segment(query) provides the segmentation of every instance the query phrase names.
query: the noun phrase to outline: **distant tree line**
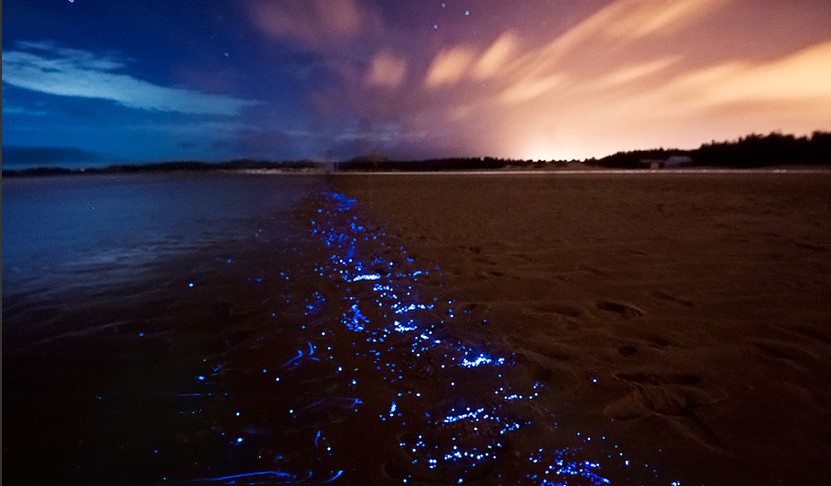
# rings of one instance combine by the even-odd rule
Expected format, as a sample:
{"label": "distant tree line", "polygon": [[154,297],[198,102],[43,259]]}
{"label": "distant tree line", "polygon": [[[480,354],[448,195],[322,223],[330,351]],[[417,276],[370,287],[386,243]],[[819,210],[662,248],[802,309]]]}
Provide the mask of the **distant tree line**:
{"label": "distant tree line", "polygon": [[494,157],[448,158],[423,160],[395,161],[379,157],[358,157],[351,160],[334,164],[337,171],[359,171],[363,172],[384,171],[402,172],[413,171],[429,172],[434,171],[459,171],[482,170],[498,170],[508,168],[515,168],[526,167],[531,161],[493,158]]}
{"label": "distant tree line", "polygon": [[693,150],[665,149],[640,150],[617,153],[597,160],[593,159],[586,161],[587,164],[611,168],[644,168],[643,160],[665,160],[672,156],[690,156],[695,166],[707,166],[745,168],[761,167],[777,165],[831,165],[831,132],[816,131],[810,136],[797,137],[793,135],[774,132],[767,135],[751,134],[734,141],[714,142],[704,144]]}
{"label": "distant tree line", "polygon": [[816,131],[809,137],[796,137],[792,135],[784,135],[780,133],[771,133],[767,135],[752,134],[733,142],[713,142],[703,145],[692,154],[697,165],[702,165],[736,167],[758,167],[762,166],[802,164],[809,165],[831,165],[831,132],[824,132]]}
{"label": "distant tree line", "polygon": [[[529,170],[563,167],[578,161],[540,161],[507,159],[488,157],[451,158],[407,161],[395,161],[376,155],[355,157],[348,161],[333,163],[318,162],[306,160],[296,161],[269,161],[242,159],[219,163],[191,161],[178,161],[144,164],[116,165],[100,168],[77,169],[57,168],[35,168],[16,170],[3,170],[3,176],[36,175],[138,173],[182,171],[262,170],[303,171],[395,171],[408,172],[498,170],[506,169]],[[583,160],[584,165],[611,168],[633,169],[650,167],[642,161],[653,160],[666,160],[673,156],[687,156],[692,158],[692,164],[696,166],[747,168],[780,165],[831,165],[831,132],[816,131],[810,136],[797,137],[776,132],[767,135],[753,134],[731,141],[706,143],[693,150],[667,149],[662,148],[621,152],[599,159]]]}

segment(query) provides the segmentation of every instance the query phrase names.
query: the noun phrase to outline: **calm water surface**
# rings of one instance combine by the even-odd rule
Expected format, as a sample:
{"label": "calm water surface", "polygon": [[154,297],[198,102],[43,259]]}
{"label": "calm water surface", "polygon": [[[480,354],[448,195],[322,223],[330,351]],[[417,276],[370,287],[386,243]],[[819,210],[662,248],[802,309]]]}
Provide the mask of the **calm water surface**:
{"label": "calm water surface", "polygon": [[319,181],[309,177],[262,178],[253,176],[189,175],[166,174],[154,175],[23,178],[8,178],[3,181],[3,272],[4,296],[32,289],[81,284],[74,275],[78,270],[103,269],[134,270],[152,261],[159,261],[218,242],[243,242],[269,218],[288,218],[291,210]]}

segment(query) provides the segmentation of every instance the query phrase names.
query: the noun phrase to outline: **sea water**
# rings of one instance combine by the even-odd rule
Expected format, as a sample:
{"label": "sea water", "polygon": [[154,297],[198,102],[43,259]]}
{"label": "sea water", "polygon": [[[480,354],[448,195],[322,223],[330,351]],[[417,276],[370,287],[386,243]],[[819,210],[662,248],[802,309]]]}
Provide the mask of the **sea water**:
{"label": "sea water", "polygon": [[487,324],[471,309],[460,308],[453,290],[444,287],[440,262],[411,257],[407,244],[367,217],[360,201],[330,190],[323,177],[175,175],[8,179],[3,186],[4,476],[17,484],[326,484],[480,483],[493,484],[609,484],[613,481],[672,484],[662,472],[627,456],[624,446],[603,435],[592,437],[559,425],[557,411],[546,397],[547,377],[527,367],[498,339],[487,337]]}
{"label": "sea water", "polygon": [[278,182],[272,178],[238,175],[226,176],[206,174],[115,175],[3,179],[3,210],[3,288],[6,296],[38,288],[63,288],[80,284],[77,274],[109,269],[131,270],[218,242],[241,241],[258,229],[257,224],[269,218],[286,218],[294,207],[319,181],[309,177],[281,177]]}

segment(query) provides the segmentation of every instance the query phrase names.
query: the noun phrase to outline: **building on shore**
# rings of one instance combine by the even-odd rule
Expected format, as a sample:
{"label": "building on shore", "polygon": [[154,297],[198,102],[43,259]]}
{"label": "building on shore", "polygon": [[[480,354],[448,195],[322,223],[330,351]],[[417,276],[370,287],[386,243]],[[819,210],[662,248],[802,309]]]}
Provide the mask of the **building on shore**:
{"label": "building on shore", "polygon": [[693,163],[693,159],[689,156],[675,155],[665,159],[642,159],[639,164],[648,165],[650,169],[663,169],[676,168],[690,165]]}

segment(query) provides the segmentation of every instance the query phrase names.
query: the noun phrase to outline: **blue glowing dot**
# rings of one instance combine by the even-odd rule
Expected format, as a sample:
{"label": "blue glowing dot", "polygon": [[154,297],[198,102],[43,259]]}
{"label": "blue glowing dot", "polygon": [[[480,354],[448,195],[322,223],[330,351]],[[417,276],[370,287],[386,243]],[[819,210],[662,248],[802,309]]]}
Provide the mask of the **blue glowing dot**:
{"label": "blue glowing dot", "polygon": [[189,288],[193,288],[194,287],[194,283],[193,282],[189,282],[188,285]]}
{"label": "blue glowing dot", "polygon": [[199,375],[195,378],[197,378],[197,380],[201,381],[205,381],[206,377],[202,375]]}
{"label": "blue glowing dot", "polygon": [[139,337],[144,337],[144,333],[142,332],[140,332],[139,335]]}
{"label": "blue glowing dot", "polygon": [[466,10],[465,13],[466,16],[469,16],[470,15],[470,11],[468,10]]}

